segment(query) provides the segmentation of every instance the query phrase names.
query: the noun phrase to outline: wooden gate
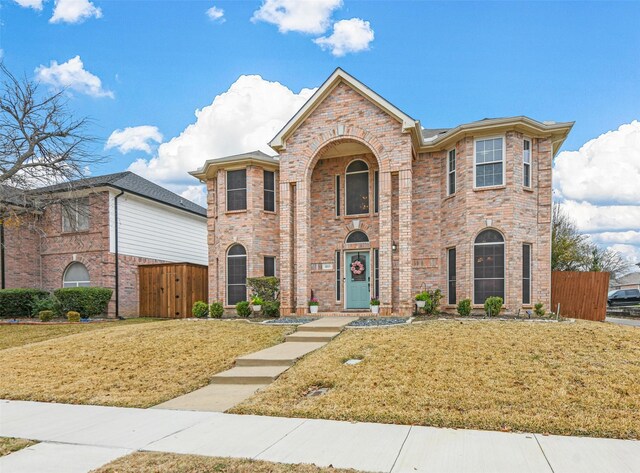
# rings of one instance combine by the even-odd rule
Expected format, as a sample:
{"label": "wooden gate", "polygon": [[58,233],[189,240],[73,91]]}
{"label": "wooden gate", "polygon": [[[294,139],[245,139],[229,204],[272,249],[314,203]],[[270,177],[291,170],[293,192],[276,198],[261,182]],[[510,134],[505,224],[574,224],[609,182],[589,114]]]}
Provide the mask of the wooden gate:
{"label": "wooden gate", "polygon": [[556,311],[559,302],[561,316],[598,321],[605,321],[607,305],[607,297],[609,285],[609,272],[576,272],[554,271],[552,275],[552,305],[551,310]]}
{"label": "wooden gate", "polygon": [[176,318],[191,317],[193,303],[200,300],[208,301],[208,272],[206,266],[187,263],[168,263],[164,264],[139,265],[139,315],[147,317]]}

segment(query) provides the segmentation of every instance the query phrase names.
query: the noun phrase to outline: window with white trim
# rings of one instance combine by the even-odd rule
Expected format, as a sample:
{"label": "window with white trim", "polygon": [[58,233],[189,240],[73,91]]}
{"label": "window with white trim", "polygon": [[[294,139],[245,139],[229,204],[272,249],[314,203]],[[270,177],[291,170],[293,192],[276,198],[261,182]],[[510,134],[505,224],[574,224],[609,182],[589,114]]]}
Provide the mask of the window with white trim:
{"label": "window with white trim", "polygon": [[477,188],[504,185],[504,141],[502,137],[497,138],[481,139],[475,141],[475,187]]}
{"label": "window with white trim", "polygon": [[523,185],[526,187],[531,187],[531,141],[527,139],[523,139]]}
{"label": "window with white trim", "polygon": [[85,197],[81,198],[67,200],[61,203],[62,209],[62,232],[74,232],[89,231],[89,197]]}
{"label": "window with white trim", "polygon": [[451,195],[455,194],[456,190],[456,151],[457,150],[453,149],[448,152],[447,165],[447,195]]}
{"label": "window with white trim", "polygon": [[348,165],[346,172],[346,215],[356,215],[369,213],[369,167],[366,162],[359,160],[355,160]]}
{"label": "window with white trim", "polygon": [[63,288],[84,287],[90,287],[90,277],[87,268],[83,264],[78,262],[74,262],[69,265],[65,271],[63,278]]}

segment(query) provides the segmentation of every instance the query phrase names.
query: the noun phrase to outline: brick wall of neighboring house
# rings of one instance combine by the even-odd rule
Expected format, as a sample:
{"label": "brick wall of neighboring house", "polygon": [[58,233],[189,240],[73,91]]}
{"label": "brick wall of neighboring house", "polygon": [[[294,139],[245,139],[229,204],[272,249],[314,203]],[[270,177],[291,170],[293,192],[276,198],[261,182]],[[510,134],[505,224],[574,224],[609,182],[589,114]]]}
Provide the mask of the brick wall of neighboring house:
{"label": "brick wall of neighboring house", "polygon": [[39,223],[40,217],[31,215],[23,215],[9,220],[4,226],[5,248],[5,288],[28,288],[39,287],[41,279],[40,255],[41,234],[39,230]]}
{"label": "brick wall of neighboring house", "polygon": [[[263,203],[264,183],[263,168],[256,165],[247,166],[247,210],[226,212],[226,170],[220,170],[215,177],[207,181],[208,197],[209,281],[210,302],[221,301],[228,307],[226,295],[226,262],[227,250],[234,244],[240,244],[245,248],[247,255],[247,277],[259,277],[264,275],[264,256],[276,256],[276,275],[280,272],[279,234],[277,212],[265,212]],[[276,211],[279,205],[278,175],[276,171]]]}

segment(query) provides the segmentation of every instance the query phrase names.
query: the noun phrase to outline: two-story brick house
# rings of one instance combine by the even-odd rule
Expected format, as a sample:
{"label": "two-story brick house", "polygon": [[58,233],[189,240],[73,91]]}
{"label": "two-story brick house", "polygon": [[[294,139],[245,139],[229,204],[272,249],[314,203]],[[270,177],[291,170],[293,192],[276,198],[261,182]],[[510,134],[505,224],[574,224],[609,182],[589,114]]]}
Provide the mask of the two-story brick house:
{"label": "two-story brick house", "polygon": [[574,123],[540,122],[523,116],[481,120],[446,129],[428,129],[341,69],[337,69],[269,144],[279,153],[275,158],[259,152],[208,160],[194,175],[208,185],[209,298],[222,301],[229,307],[248,297],[245,278],[273,274],[280,278],[282,314],[307,314],[309,297],[318,297],[321,312],[361,311],[368,308],[371,296],[381,299],[381,314],[408,314],[412,310],[414,295],[422,289],[443,289],[445,309],[453,309],[459,300],[470,297],[475,307],[480,307],[488,296],[502,296],[508,312],[532,306],[535,302],[550,303],[551,249],[552,161]]}
{"label": "two-story brick house", "polygon": [[131,172],[121,172],[38,189],[30,194],[43,205],[37,205],[30,211],[22,211],[10,221],[0,224],[0,276],[3,288],[41,288],[51,291],[61,287],[100,286],[113,289],[114,295],[109,306],[109,315],[138,316],[139,292],[138,268],[142,265],[181,262],[207,265],[207,226],[205,209]]}

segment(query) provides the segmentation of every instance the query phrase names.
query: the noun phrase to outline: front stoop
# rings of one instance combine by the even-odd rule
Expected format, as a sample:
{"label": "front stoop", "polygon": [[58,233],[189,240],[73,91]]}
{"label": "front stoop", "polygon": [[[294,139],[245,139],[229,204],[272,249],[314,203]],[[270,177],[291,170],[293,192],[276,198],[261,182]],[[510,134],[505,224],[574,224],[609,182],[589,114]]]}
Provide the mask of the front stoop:
{"label": "front stoop", "polygon": [[356,317],[338,316],[340,317],[324,317],[300,326],[297,332],[287,336],[285,342],[257,352],[238,357],[233,368],[213,376],[210,385],[154,407],[162,409],[191,410],[201,410],[223,412],[243,401],[261,388],[272,382],[303,356],[320,348],[337,336],[344,326],[357,319]]}

